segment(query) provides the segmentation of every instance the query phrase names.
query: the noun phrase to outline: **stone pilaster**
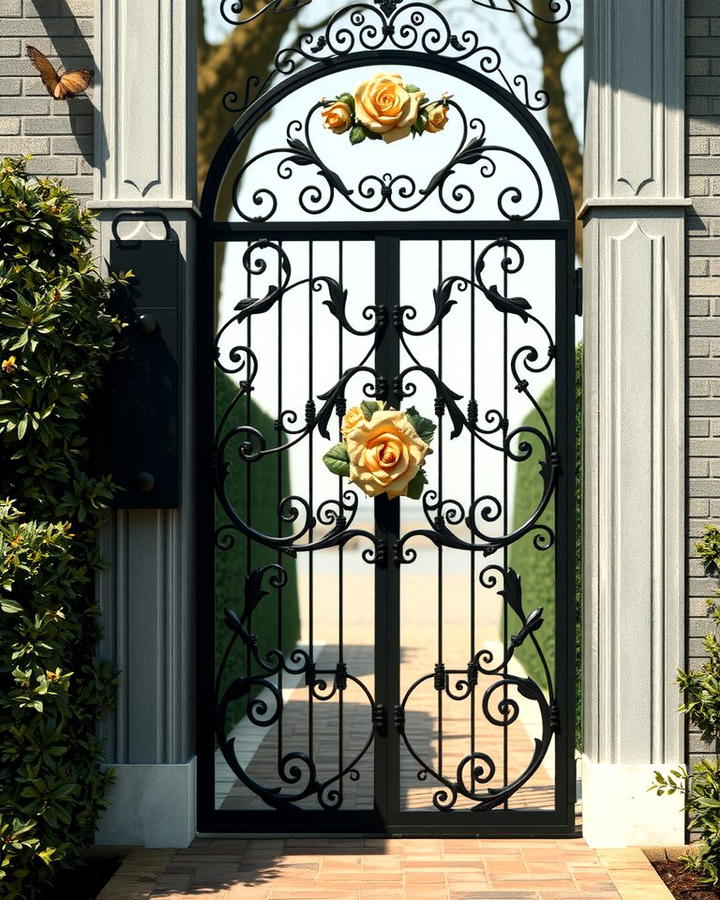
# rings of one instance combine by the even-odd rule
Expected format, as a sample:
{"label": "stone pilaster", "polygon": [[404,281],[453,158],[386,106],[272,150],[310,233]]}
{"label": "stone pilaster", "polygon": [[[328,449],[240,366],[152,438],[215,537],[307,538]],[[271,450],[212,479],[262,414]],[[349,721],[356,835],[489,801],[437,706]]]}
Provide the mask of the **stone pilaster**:
{"label": "stone pilaster", "polygon": [[[195,2],[97,0],[97,103],[95,129],[95,207],[100,217],[100,253],[107,259],[113,217],[123,209],[150,209],[163,211],[180,243],[180,389],[181,507],[175,510],[117,510],[103,537],[103,552],[111,567],[99,579],[98,589],[105,629],[102,657],[116,661],[121,672],[117,708],[103,727],[107,745],[106,759],[118,773],[110,805],[100,824],[99,843],[185,846],[195,834],[194,696],[193,441],[193,329],[195,250]],[[162,226],[132,222],[120,226],[121,236],[158,240],[165,234]]]}
{"label": "stone pilaster", "polygon": [[653,771],[683,764],[685,752],[675,675],[684,662],[685,451],[684,426],[684,214],[684,106],[683,83],[683,0],[586,0],[586,89],[585,227],[584,564],[585,618],[584,649],[585,743],[583,765],[583,830],[593,846],[683,843],[685,826],[681,800],[648,793]]}

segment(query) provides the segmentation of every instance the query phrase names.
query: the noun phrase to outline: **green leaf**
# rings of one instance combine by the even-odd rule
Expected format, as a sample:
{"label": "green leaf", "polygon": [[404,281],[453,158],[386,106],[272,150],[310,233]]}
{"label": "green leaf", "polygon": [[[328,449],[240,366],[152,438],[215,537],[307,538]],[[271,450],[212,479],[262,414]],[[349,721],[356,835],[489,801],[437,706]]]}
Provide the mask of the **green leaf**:
{"label": "green leaf", "polygon": [[349,465],[349,458],[347,449],[343,443],[338,443],[331,448],[323,457],[323,461],[328,469],[334,474],[341,477],[349,475],[350,468]]}
{"label": "green leaf", "polygon": [[413,127],[418,135],[422,135],[425,130],[427,122],[427,114],[421,111]]}
{"label": "green leaf", "polygon": [[22,612],[22,606],[15,601],[8,598],[2,598],[0,601],[0,607],[4,612],[9,613],[17,613]]}
{"label": "green leaf", "polygon": [[347,92],[344,92],[337,96],[337,100],[346,103],[354,114],[355,102],[353,95]]}
{"label": "green leaf", "polygon": [[379,401],[373,401],[363,400],[360,405],[361,410],[366,420],[370,420],[373,414],[381,408]]}
{"label": "green leaf", "polygon": [[350,129],[349,134],[350,143],[354,145],[359,143],[363,141],[367,135],[365,129],[360,125],[356,125]]}
{"label": "green leaf", "polygon": [[424,487],[428,482],[424,469],[420,468],[412,480],[409,482],[407,490],[407,498],[419,500],[423,492]]}
{"label": "green leaf", "polygon": [[405,411],[407,419],[414,428],[421,439],[429,444],[433,439],[436,428],[435,423],[431,420],[420,415],[415,407],[411,407]]}
{"label": "green leaf", "polygon": [[405,90],[409,93],[415,93],[420,91],[420,88],[414,85],[410,84],[406,84],[405,86]]}

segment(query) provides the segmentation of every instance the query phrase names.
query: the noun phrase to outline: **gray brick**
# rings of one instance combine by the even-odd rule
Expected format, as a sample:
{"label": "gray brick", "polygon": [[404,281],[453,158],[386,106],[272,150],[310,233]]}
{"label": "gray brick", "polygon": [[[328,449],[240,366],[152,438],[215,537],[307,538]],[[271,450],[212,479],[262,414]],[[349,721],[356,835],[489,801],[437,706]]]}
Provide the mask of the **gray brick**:
{"label": "gray brick", "polygon": [[687,18],[685,24],[685,32],[686,36],[698,36],[709,35],[710,31],[710,24],[708,18]]}
{"label": "gray brick", "polygon": [[693,207],[694,210],[701,215],[711,216],[715,217],[720,215],[720,200],[710,197],[712,198],[694,198]]}
{"label": "gray brick", "polygon": [[692,57],[690,56],[686,58],[685,65],[685,73],[689,76],[705,76],[713,74],[711,70],[710,60],[703,57]]}
{"label": "gray brick", "polygon": [[[710,421],[706,418],[693,418],[689,420],[688,427],[688,433],[690,437],[701,438],[705,438],[710,437]],[[704,494],[700,494],[700,496],[705,496]]]}
{"label": "gray brick", "polygon": [[702,175],[720,175],[720,157],[707,156],[705,157],[690,157],[688,161],[688,172],[691,176]]}
{"label": "gray brick", "polygon": [[19,134],[21,120],[16,117],[10,118],[0,118],[0,135],[12,135]]}
{"label": "gray brick", "polygon": [[688,140],[688,152],[692,155],[707,155],[709,152],[710,143],[708,137],[690,137]]}
{"label": "gray brick", "polygon": [[689,293],[694,296],[710,296],[715,297],[720,296],[720,278],[700,277],[694,277],[690,276],[688,280]]}
{"label": "gray brick", "polygon": [[22,5],[21,0],[0,0],[0,17],[4,16],[11,17],[18,17],[22,15]]}
{"label": "gray brick", "polygon": [[3,31],[6,36],[17,36],[28,38],[52,35],[53,39],[60,37],[81,36],[92,32],[92,23],[84,19],[77,20],[70,16],[64,16],[55,18],[10,19],[3,23]]}
{"label": "gray brick", "polygon": [[90,176],[73,176],[75,177],[62,178],[63,185],[74,193],[80,194],[91,195],[93,192],[93,187],[94,179]]}
{"label": "gray brick", "polygon": [[717,0],[686,0],[685,7],[685,14],[687,18],[702,17],[710,17],[717,16],[718,13]]}
{"label": "gray brick", "polygon": [[688,273],[693,276],[703,276],[708,274],[710,268],[708,259],[704,258],[690,258],[688,262]]}
{"label": "gray brick", "polygon": [[58,137],[52,139],[52,154],[78,154],[87,155],[93,153],[93,140],[92,136],[83,136],[79,137]]}
{"label": "gray brick", "polygon": [[714,37],[702,37],[692,36],[687,38],[686,43],[686,55],[689,57],[717,57],[720,53],[720,38]]}
{"label": "gray brick", "polygon": [[716,117],[693,117],[688,117],[687,128],[689,135],[716,135],[720,134],[720,120]]}
{"label": "gray brick", "polygon": [[7,137],[5,138],[0,138],[0,154],[12,155],[27,154],[49,154],[50,150],[50,142],[48,138]]}
{"label": "gray brick", "polygon": [[710,383],[707,379],[695,378],[691,378],[689,382],[689,393],[690,397],[708,397],[710,394]]}
{"label": "gray brick", "polygon": [[24,17],[29,18],[41,16],[45,17],[50,16],[59,17],[65,14],[68,8],[74,17],[89,17],[94,15],[94,0],[69,0],[66,6],[65,0],[25,0]]}
{"label": "gray brick", "polygon": [[22,116],[31,115],[40,115],[47,114],[50,109],[50,99],[30,98],[21,97],[17,98],[10,98],[0,97],[0,115],[18,115]]}
{"label": "gray brick", "polygon": [[689,250],[692,255],[713,256],[720,256],[720,243],[716,240],[708,240],[700,238],[690,238],[689,243]]}
{"label": "gray brick", "polygon": [[709,500],[701,498],[694,498],[689,501],[688,510],[691,517],[701,517],[706,518],[709,514]]}
{"label": "gray brick", "polygon": [[720,398],[707,399],[695,398],[691,398],[689,405],[689,414],[692,416],[720,416]]}
{"label": "gray brick", "polygon": [[92,118],[88,116],[73,116],[75,117],[57,115],[49,117],[34,117],[24,119],[24,133],[29,134],[59,135],[86,134],[92,133]]}
{"label": "gray brick", "polygon": [[0,57],[16,57],[20,55],[21,49],[20,41],[19,40],[2,37],[0,39]]}
{"label": "gray brick", "polygon": [[710,114],[710,104],[707,96],[687,96],[685,106],[687,114],[695,116],[706,116]]}
{"label": "gray brick", "polygon": [[[720,440],[710,438],[706,439],[698,439],[689,439],[689,448],[691,456],[714,457],[720,457]],[[695,516],[707,515],[707,512],[691,512],[690,514]]]}
{"label": "gray brick", "polygon": [[697,358],[707,357],[710,356],[710,340],[705,337],[694,337],[689,340],[689,351],[690,357]]}
{"label": "gray brick", "polygon": [[34,158],[28,162],[27,169],[31,174],[42,175],[75,175],[77,172],[77,159],[72,156],[65,156],[63,157],[52,157],[46,158],[38,157]]}
{"label": "gray brick", "polygon": [[21,87],[22,83],[20,78],[0,77],[0,96],[19,96],[21,92]]}

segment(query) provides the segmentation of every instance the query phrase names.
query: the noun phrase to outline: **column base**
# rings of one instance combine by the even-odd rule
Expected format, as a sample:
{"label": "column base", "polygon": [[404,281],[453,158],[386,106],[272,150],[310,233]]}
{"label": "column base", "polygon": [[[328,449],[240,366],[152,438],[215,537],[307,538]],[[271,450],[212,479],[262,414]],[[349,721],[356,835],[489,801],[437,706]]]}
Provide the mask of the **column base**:
{"label": "column base", "polygon": [[194,757],[185,764],[124,764],[109,766],[115,773],[115,782],[108,792],[109,807],[102,814],[96,834],[96,844],[125,845],[142,845],[149,848],[186,848],[196,836],[196,759]]}
{"label": "column base", "polygon": [[586,755],[582,757],[582,806],[583,836],[590,847],[675,846],[684,844],[686,837],[683,797],[679,794],[658,796],[648,789],[654,779],[654,771],[660,771],[664,774],[681,766],[681,763],[660,765],[642,764],[602,764],[591,761]]}

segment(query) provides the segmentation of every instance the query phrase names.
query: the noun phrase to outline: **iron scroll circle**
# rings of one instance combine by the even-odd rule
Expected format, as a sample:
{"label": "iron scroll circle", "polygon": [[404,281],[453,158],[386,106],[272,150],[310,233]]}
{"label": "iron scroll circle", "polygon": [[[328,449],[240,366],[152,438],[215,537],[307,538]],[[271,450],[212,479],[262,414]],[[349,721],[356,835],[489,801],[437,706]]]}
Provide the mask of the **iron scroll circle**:
{"label": "iron scroll circle", "polygon": [[489,96],[510,113],[530,137],[540,153],[551,179],[558,204],[559,222],[566,223],[574,221],[575,208],[567,177],[558,154],[549,136],[540,123],[517,98],[491,79],[454,60],[430,56],[418,51],[387,50],[383,51],[365,51],[323,62],[319,62],[295,74],[263,95],[231,126],[216,153],[209,168],[200,204],[201,224],[215,224],[215,209],[221,185],[238,147],[258,123],[275,105],[298,89],[313,83],[331,72],[348,70],[367,65],[413,66],[442,73],[459,79]]}

